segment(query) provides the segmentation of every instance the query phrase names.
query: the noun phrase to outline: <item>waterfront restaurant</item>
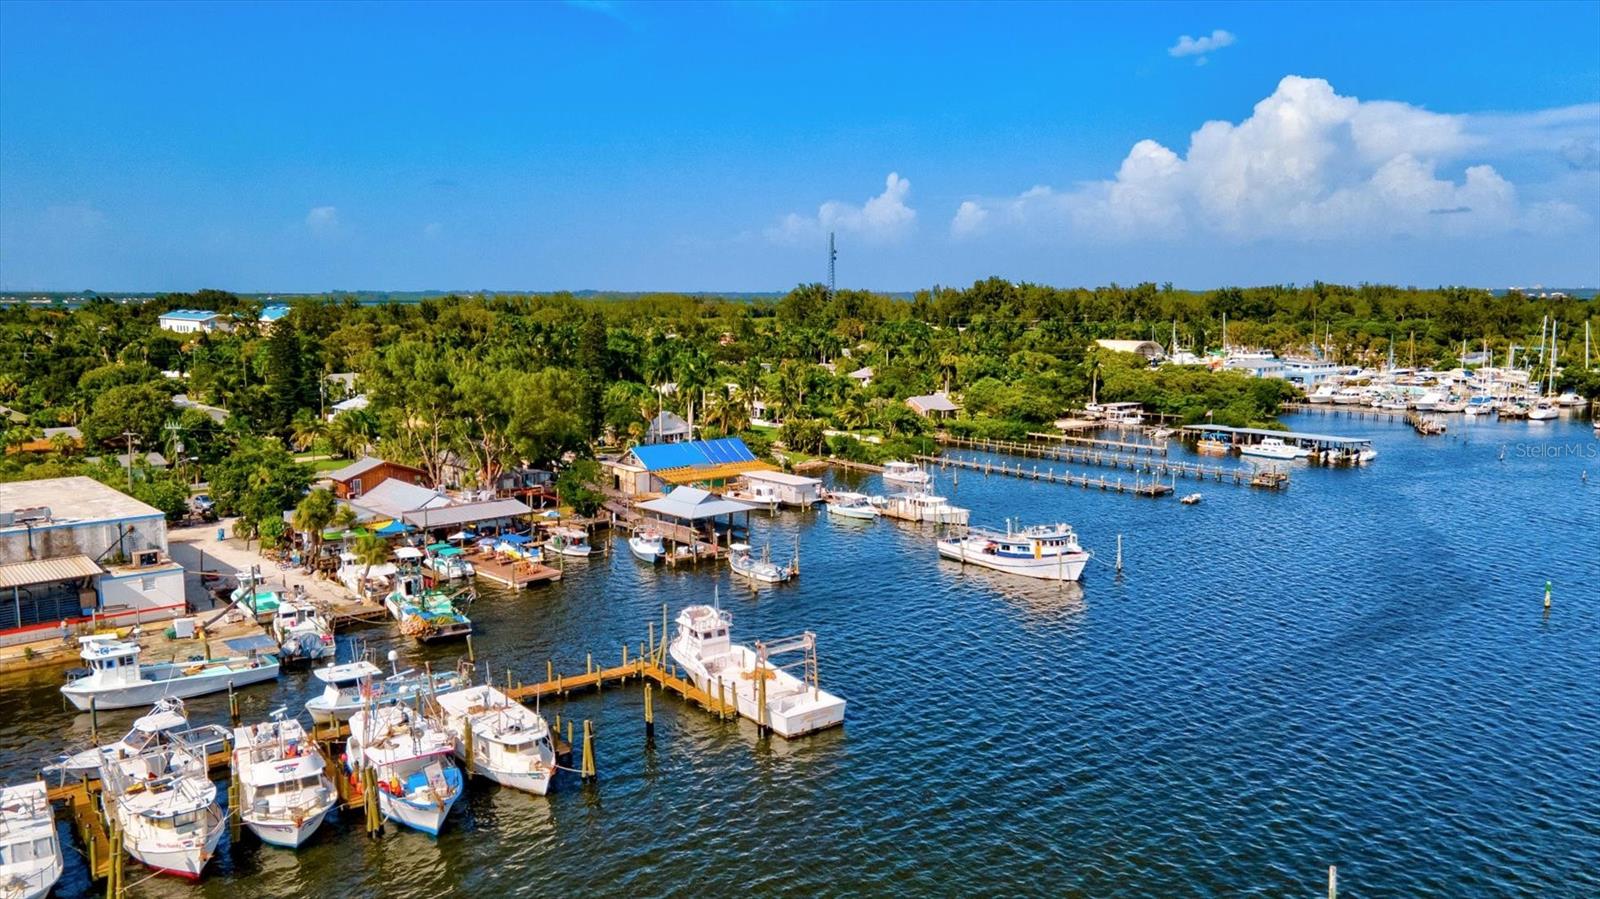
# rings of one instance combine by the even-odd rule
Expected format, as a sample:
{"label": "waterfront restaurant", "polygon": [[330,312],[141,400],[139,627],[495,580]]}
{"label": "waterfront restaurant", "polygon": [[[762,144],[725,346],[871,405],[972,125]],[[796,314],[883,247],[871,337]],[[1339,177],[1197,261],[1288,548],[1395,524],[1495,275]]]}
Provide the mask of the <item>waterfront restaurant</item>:
{"label": "waterfront restaurant", "polygon": [[161,511],[90,478],[80,476],[0,484],[0,646],[46,639],[64,621],[71,625],[93,620],[121,626],[170,619],[186,611],[184,570],[167,556],[166,519]]}

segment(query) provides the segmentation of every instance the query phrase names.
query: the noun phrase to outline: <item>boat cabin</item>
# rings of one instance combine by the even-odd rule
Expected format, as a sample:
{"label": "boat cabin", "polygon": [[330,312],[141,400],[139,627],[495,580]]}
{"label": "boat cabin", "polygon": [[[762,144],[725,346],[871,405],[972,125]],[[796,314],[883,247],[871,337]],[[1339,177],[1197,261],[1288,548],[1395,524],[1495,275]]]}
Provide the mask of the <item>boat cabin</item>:
{"label": "boat cabin", "polygon": [[[678,618],[679,636],[693,656],[700,658],[712,658],[726,654],[729,650],[730,640],[731,614],[706,606],[693,606],[684,610]],[[744,546],[744,551],[748,552],[748,546]]]}
{"label": "boat cabin", "polygon": [[108,686],[138,683],[141,678],[138,662],[138,658],[141,648],[137,643],[122,641],[110,635],[94,635],[78,638],[81,645],[80,656],[86,663],[89,672],[85,679],[90,679],[97,684]]}

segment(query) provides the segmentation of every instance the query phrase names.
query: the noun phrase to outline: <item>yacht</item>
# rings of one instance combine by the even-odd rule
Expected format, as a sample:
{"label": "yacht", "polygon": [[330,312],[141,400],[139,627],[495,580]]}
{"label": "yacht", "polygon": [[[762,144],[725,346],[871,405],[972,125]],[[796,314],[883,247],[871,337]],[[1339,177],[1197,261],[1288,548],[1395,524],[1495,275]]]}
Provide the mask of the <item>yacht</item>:
{"label": "yacht", "polygon": [[1339,389],[1334,393],[1333,402],[1337,405],[1361,405],[1365,403],[1368,396],[1367,392],[1358,388],[1348,387]]}
{"label": "yacht", "polygon": [[358,661],[316,669],[312,673],[323,685],[322,693],[306,702],[306,708],[315,723],[324,724],[346,721],[366,704],[379,705],[413,700],[419,693],[443,693],[460,687],[463,679],[455,672],[440,672],[429,675],[412,670],[400,671],[397,666],[398,653],[390,651],[390,663],[395,669],[393,674],[385,678],[381,668],[369,661]]}
{"label": "yacht", "polygon": [[272,619],[271,634],[278,644],[280,661],[286,664],[299,661],[318,662],[331,658],[336,654],[332,623],[307,600],[289,599],[279,605]]}
{"label": "yacht", "polygon": [[463,549],[447,543],[438,543],[427,546],[422,564],[433,574],[436,580],[460,580],[472,578],[475,574],[474,565],[467,559]]}
{"label": "yacht", "polygon": [[824,507],[827,513],[834,516],[853,519],[876,519],[879,515],[879,509],[868,496],[860,493],[846,492],[835,492],[830,494]]}
{"label": "yacht", "polygon": [[945,497],[919,490],[911,492],[891,495],[878,504],[880,514],[897,519],[922,522],[965,525],[970,515],[969,510],[951,505]]}
{"label": "yacht", "polygon": [[563,556],[574,557],[587,557],[593,552],[587,532],[581,528],[573,527],[563,527],[552,530],[550,539],[547,544],[549,548]]}
{"label": "yacht", "polygon": [[48,894],[63,872],[63,859],[46,783],[37,781],[0,788],[0,897],[7,899],[41,899]]}
{"label": "yacht", "polygon": [[1588,400],[1573,391],[1567,390],[1555,398],[1555,402],[1562,407],[1580,408],[1588,405]]}
{"label": "yacht", "polygon": [[1335,403],[1340,388],[1330,383],[1324,383],[1308,395],[1308,401],[1312,404],[1322,405]]}
{"label": "yacht", "polygon": [[1427,412],[1437,410],[1440,404],[1446,400],[1446,396],[1435,390],[1423,390],[1410,395],[1409,405],[1417,411]]}
{"label": "yacht", "polygon": [[660,562],[665,558],[666,552],[663,537],[659,533],[649,530],[637,530],[628,539],[628,545],[633,555],[640,560],[652,564]]}
{"label": "yacht", "polygon": [[999,571],[1046,580],[1078,581],[1091,555],[1081,547],[1072,528],[1064,523],[1015,528],[1008,522],[1006,532],[974,527],[963,536],[937,540],[938,553],[942,557]]}
{"label": "yacht", "polygon": [[383,816],[436,837],[448,813],[463,792],[464,784],[461,772],[451,758],[453,743],[450,734],[404,703],[365,707],[351,716],[347,754],[353,763],[374,770],[378,786],[378,803]]}
{"label": "yacht", "polygon": [[196,880],[214,853],[224,829],[224,816],[218,800],[216,785],[209,778],[207,761],[183,746],[167,744],[124,759],[108,760],[101,770],[101,802],[105,816],[120,825],[124,849],[136,860],[157,871]]}
{"label": "yacht", "polygon": [[1467,402],[1463,411],[1470,416],[1485,415],[1494,412],[1497,404],[1495,399],[1491,396],[1479,394],[1471,397]]}
{"label": "yacht", "polygon": [[419,567],[399,567],[394,578],[394,589],[383,601],[393,618],[400,623],[401,632],[423,642],[462,637],[472,634],[472,620],[458,608],[454,597],[465,592],[470,600],[471,589],[466,589],[454,594],[426,586]]}
{"label": "yacht", "polygon": [[1467,403],[1467,399],[1457,394],[1450,394],[1436,405],[1435,410],[1441,413],[1460,413],[1466,410]]}
{"label": "yacht", "polygon": [[229,730],[219,725],[201,725],[191,727],[182,700],[175,697],[164,697],[156,702],[151,710],[134,721],[130,730],[118,740],[102,746],[88,748],[66,756],[44,769],[46,774],[63,776],[67,778],[96,777],[102,764],[108,760],[128,757],[165,743],[175,743],[186,746],[199,755],[206,756],[224,750],[228,744]]}
{"label": "yacht", "polygon": [[99,710],[148,706],[165,697],[189,698],[276,679],[279,673],[279,660],[272,652],[278,647],[270,638],[263,636],[241,637],[224,642],[237,656],[143,664],[137,661],[142,649],[137,642],[123,641],[110,634],[79,637],[81,647],[80,656],[87,663],[88,673],[71,680],[59,689],[78,710],[89,710],[92,703]]}
{"label": "yacht", "polygon": [[1301,451],[1297,448],[1286,444],[1281,438],[1273,437],[1265,437],[1258,443],[1242,445],[1240,449],[1241,455],[1265,458],[1276,460],[1292,460],[1301,457]]}
{"label": "yacht", "polygon": [[730,555],[730,567],[735,574],[753,582],[773,584],[787,582],[791,576],[789,568],[780,566],[767,559],[756,559],[751,554],[751,547],[744,543],[734,543],[729,545]]}
{"label": "yacht", "polygon": [[884,481],[916,487],[928,486],[931,482],[931,476],[915,464],[902,461],[895,460],[884,463],[882,477]]}
{"label": "yacht", "polygon": [[[765,643],[757,641],[755,649],[730,642],[731,614],[704,604],[686,607],[677,618],[677,634],[669,648],[673,660],[708,697],[725,697],[743,717],[767,726],[784,738],[794,738],[844,723],[845,700],[819,688],[816,677],[815,635],[808,632],[793,638]],[[804,654],[800,663],[803,679],[790,672],[795,665],[774,665],[771,657],[797,652]]]}
{"label": "yacht", "polygon": [[1560,407],[1550,400],[1542,398],[1528,407],[1527,416],[1530,420],[1552,420],[1560,417]]}
{"label": "yacht", "polygon": [[234,750],[231,757],[232,772],[240,787],[240,820],[264,842],[270,845],[297,849],[316,831],[338,802],[337,788],[325,772],[325,760],[316,742],[307,738],[300,721],[285,716],[285,708],[273,713],[272,721],[234,728]]}
{"label": "yacht", "polygon": [[547,722],[537,713],[490,685],[486,684],[441,695],[436,699],[444,717],[444,725],[454,739],[454,753],[467,767],[469,772],[483,775],[503,786],[539,795],[547,794],[556,770],[556,756]]}

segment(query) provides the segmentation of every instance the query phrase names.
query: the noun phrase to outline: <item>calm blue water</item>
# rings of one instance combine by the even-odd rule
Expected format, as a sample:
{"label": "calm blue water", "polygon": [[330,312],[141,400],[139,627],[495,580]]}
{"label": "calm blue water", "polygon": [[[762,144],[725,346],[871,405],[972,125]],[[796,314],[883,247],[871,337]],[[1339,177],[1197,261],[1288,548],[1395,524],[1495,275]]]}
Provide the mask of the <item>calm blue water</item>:
{"label": "calm blue water", "polygon": [[[1099,555],[1081,587],[1038,584],[936,560],[927,531],[887,521],[857,525],[794,512],[756,521],[756,541],[786,559],[799,537],[803,575],[797,583],[756,593],[708,570],[648,571],[624,551],[571,566],[564,584],[517,595],[487,593],[476,608],[479,659],[533,681],[552,657],[566,671],[582,670],[585,650],[611,664],[662,610],[709,599],[716,584],[742,638],[818,632],[824,684],[850,700],[845,729],[794,742],[759,740],[748,723],[719,723],[673,700],[657,701],[657,748],[644,751],[639,690],[631,686],[544,709],[598,722],[600,783],[588,789],[569,780],[543,800],[479,785],[438,841],[405,831],[371,843],[353,815],[297,855],[256,844],[223,850],[200,887],[157,878],[134,890],[140,896],[345,896],[538,895],[580,891],[652,895],[717,890],[1087,895],[1322,895],[1330,863],[1350,896],[1588,896],[1600,891],[1600,449],[1586,424],[1451,421],[1450,435],[1423,440],[1402,424],[1313,414],[1288,420],[1299,430],[1374,436],[1381,458],[1365,470],[1298,469],[1287,493],[1206,484],[1198,507],[965,473],[939,483],[982,522],[1068,520]],[[0,765],[7,780],[21,779],[68,736],[87,734],[88,718],[61,710],[53,674],[0,682]],[[309,678],[301,673],[244,695],[247,718],[306,698]],[[418,651],[382,627],[358,632],[371,646],[451,664],[450,649]],[[62,895],[89,895],[81,864],[72,859]],[[224,718],[225,699],[191,702],[197,717]],[[1125,573],[1110,569],[1117,533],[1125,535]],[[1541,611],[1545,580],[1555,582],[1554,611]]]}

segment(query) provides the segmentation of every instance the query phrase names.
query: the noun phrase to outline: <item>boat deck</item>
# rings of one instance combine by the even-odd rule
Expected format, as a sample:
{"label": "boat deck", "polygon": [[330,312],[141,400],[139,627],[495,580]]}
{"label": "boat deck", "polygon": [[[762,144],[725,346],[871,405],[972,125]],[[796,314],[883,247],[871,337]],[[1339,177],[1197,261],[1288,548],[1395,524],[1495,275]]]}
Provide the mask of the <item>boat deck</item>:
{"label": "boat deck", "polygon": [[560,570],[542,563],[523,560],[514,562],[507,562],[493,557],[480,555],[471,558],[477,576],[516,589],[522,589],[541,583],[560,581],[562,574]]}

